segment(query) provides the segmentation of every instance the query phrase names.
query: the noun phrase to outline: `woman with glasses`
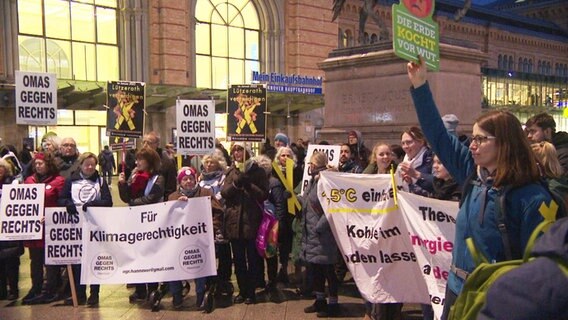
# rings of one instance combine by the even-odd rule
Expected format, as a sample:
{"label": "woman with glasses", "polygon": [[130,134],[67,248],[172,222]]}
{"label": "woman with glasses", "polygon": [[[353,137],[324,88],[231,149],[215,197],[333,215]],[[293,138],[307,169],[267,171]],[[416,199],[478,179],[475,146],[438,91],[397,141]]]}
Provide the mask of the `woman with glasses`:
{"label": "woman with glasses", "polygon": [[[532,231],[544,219],[538,210],[542,204],[550,205],[551,197],[547,190],[539,183],[540,176],[535,157],[518,120],[510,112],[498,111],[487,112],[478,117],[473,126],[473,135],[469,148],[461,143],[458,138],[446,131],[426,80],[426,65],[421,57],[419,63],[410,62],[407,66],[407,72],[412,85],[411,92],[418,118],[426,137],[431,143],[433,149],[449,172],[459,184],[464,184],[463,201],[458,213],[456,224],[456,231],[442,319],[446,319],[450,308],[462,290],[465,279],[474,270],[476,265],[466,245],[466,238],[472,238],[478,250],[490,261],[501,261],[520,258]],[[498,210],[495,205],[504,189],[510,189],[506,194],[505,208]],[[502,213],[507,233],[501,233],[497,221]]]}

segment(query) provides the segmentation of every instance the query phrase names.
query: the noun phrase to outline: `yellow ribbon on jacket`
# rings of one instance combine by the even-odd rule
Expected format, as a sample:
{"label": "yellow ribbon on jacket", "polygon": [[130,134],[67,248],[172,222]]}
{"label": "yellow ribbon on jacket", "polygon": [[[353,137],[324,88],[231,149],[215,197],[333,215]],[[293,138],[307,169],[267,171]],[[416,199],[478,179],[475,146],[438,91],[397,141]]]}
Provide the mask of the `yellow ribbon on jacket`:
{"label": "yellow ribbon on jacket", "polygon": [[274,171],[284,186],[287,191],[291,193],[291,197],[287,199],[287,205],[289,214],[295,215],[296,211],[301,210],[301,206],[294,192],[293,187],[293,170],[294,164],[293,159],[287,158],[286,163],[286,178],[283,174],[277,162],[275,160],[272,164]]}

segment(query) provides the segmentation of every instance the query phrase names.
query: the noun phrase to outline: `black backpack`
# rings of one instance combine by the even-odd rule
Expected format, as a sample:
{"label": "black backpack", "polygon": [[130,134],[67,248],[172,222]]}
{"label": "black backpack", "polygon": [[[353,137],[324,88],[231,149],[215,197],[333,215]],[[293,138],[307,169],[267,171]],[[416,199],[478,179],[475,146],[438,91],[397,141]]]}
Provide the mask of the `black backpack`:
{"label": "black backpack", "polygon": [[104,154],[102,151],[98,156],[98,161],[99,165],[101,168],[105,166],[106,164],[106,157],[105,159]]}

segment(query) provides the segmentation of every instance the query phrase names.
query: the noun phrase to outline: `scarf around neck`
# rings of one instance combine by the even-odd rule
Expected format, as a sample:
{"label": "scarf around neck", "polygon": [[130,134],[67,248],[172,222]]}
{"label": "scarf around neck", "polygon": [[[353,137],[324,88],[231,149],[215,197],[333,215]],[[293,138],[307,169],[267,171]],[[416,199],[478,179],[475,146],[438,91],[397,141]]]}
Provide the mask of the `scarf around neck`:
{"label": "scarf around neck", "polygon": [[403,162],[406,162],[410,164],[412,168],[416,169],[417,168],[423,163],[423,156],[427,149],[424,145],[413,159],[410,159],[407,154],[404,157]]}

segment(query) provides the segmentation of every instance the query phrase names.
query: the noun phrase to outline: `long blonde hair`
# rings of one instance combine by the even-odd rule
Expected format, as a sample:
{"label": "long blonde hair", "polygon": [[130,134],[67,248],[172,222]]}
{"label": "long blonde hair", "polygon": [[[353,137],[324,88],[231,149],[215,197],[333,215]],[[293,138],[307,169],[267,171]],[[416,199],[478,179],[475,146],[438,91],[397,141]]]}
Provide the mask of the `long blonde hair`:
{"label": "long blonde hair", "polygon": [[555,148],[553,144],[545,141],[531,144],[531,147],[537,159],[538,163],[543,175],[548,178],[557,178],[563,175],[563,169],[559,162],[557,153]]}
{"label": "long blonde hair", "polygon": [[[386,143],[382,142],[377,142],[373,147],[371,155],[369,159],[369,165],[376,165],[378,170],[377,155],[377,149],[381,146],[386,146],[389,150],[391,153],[391,165],[394,157],[392,154],[392,150],[391,146]],[[376,172],[379,173],[388,173],[388,172],[390,168],[390,164],[387,168],[387,172]]]}

